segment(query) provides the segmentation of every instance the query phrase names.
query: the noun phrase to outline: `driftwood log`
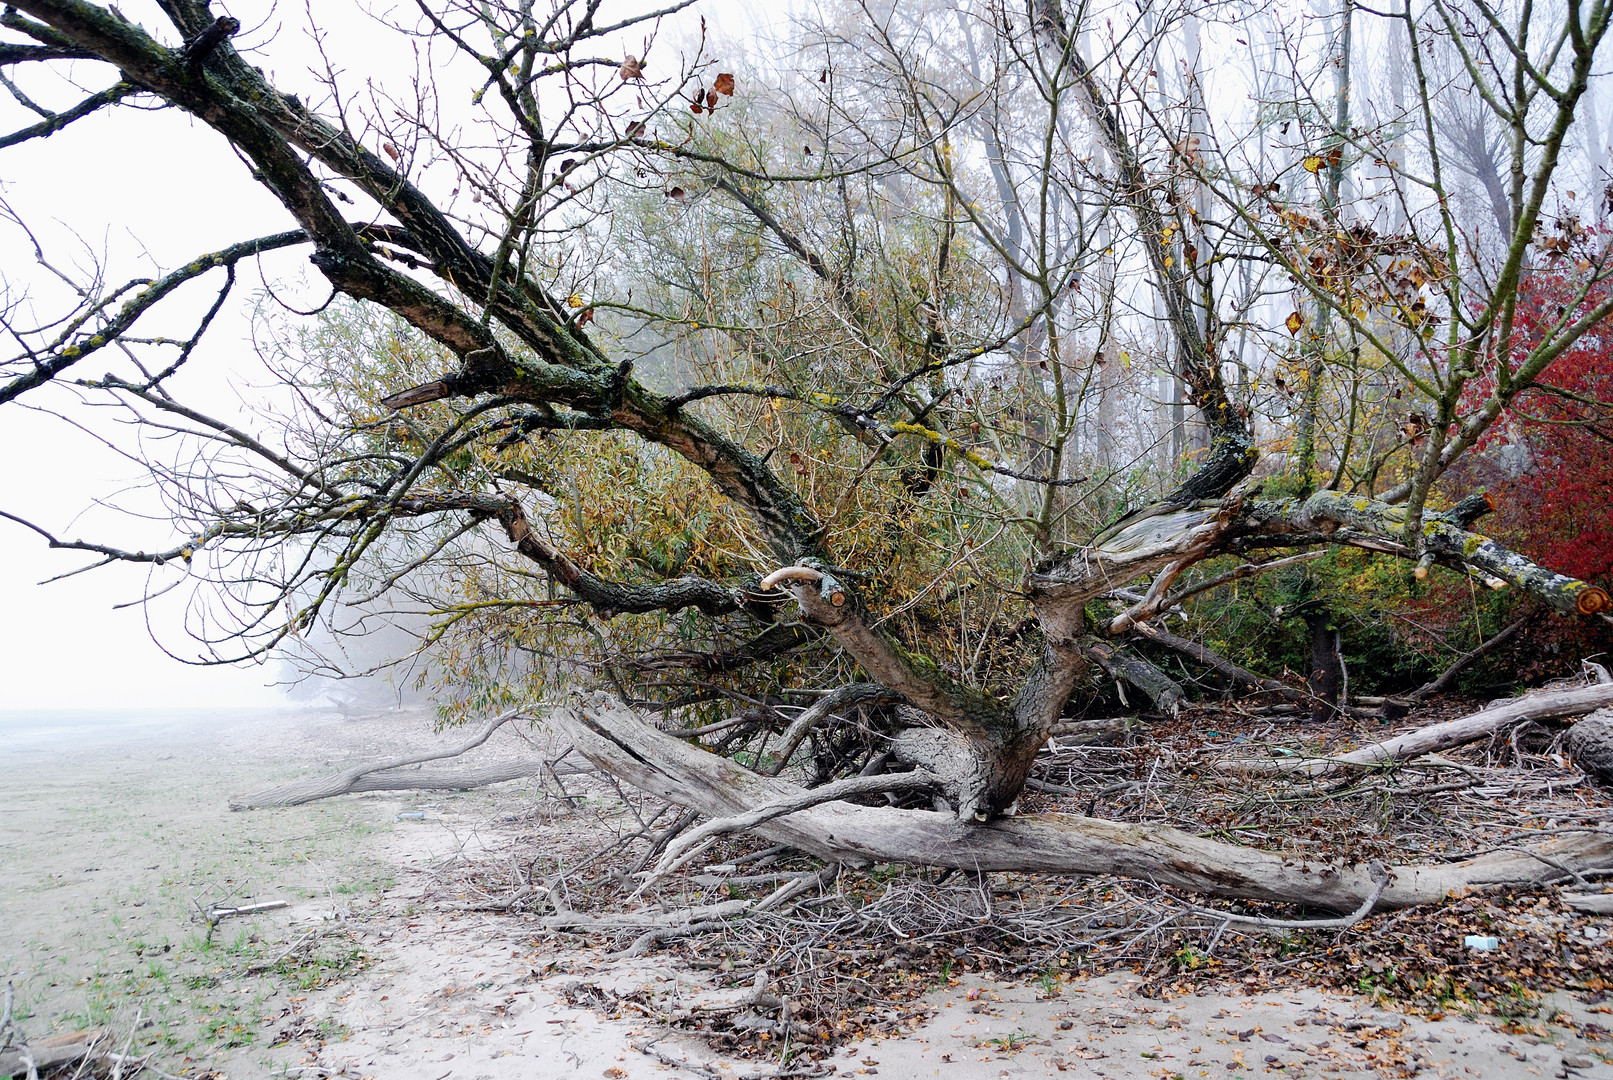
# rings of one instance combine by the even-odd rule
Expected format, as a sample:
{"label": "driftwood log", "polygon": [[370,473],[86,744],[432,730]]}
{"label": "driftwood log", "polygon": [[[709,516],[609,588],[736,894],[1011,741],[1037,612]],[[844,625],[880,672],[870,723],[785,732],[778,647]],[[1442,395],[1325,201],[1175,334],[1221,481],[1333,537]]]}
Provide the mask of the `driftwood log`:
{"label": "driftwood log", "polygon": [[1324,775],[1342,769],[1411,760],[1485,739],[1514,724],[1537,719],[1560,719],[1579,716],[1613,705],[1613,684],[1599,684],[1570,690],[1536,692],[1491,706],[1469,716],[1419,729],[1347,753],[1326,758],[1238,759],[1217,764],[1218,771],[1251,775]]}
{"label": "driftwood log", "polygon": [[60,1068],[79,1061],[94,1052],[109,1037],[105,1028],[93,1028],[31,1041],[21,1046],[9,1048],[0,1053],[0,1078],[36,1074],[43,1071]]}
{"label": "driftwood log", "polygon": [[[1295,903],[1345,913],[1357,911],[1376,889],[1383,889],[1374,909],[1404,908],[1468,891],[1546,882],[1589,870],[1613,868],[1613,837],[1593,832],[1522,850],[1498,852],[1456,863],[1390,866],[1387,885],[1366,866],[1314,861],[1208,840],[1170,827],[1121,823],[1065,814],[1020,815],[979,822],[940,812],[829,802],[759,824],[754,833],[834,862],[861,864],[883,861],[974,870],[1135,877],[1215,896]],[[590,762],[642,790],[710,817],[730,818],[799,796],[799,786],[758,774],[655,728],[607,695],[594,694],[556,711],[552,719]]]}
{"label": "driftwood log", "polygon": [[528,758],[461,769],[410,769],[414,766],[459,756],[482,745],[500,728],[512,720],[527,716],[523,711],[516,710],[492,719],[470,740],[456,747],[426,754],[359,765],[332,775],[289,783],[231,799],[230,808],[235,811],[296,805],[350,793],[390,790],[469,790],[500,782],[536,775],[549,769],[549,761],[539,758]]}

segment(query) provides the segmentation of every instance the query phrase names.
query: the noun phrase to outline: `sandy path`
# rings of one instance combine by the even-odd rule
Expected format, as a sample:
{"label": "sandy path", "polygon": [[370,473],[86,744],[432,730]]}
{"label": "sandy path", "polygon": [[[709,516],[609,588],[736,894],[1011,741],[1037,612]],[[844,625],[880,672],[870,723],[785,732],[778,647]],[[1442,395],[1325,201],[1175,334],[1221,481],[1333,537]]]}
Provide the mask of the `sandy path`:
{"label": "sandy path", "polygon": [[[1165,1077],[1219,1077],[1253,1075],[1364,1077],[1382,1076],[1517,1077],[1561,1075],[1565,1056],[1578,1065],[1575,1076],[1613,1077],[1613,1068],[1594,1056],[1594,1048],[1559,1025],[1552,1029],[1564,1045],[1533,1035],[1507,1035],[1488,1024],[1453,1017],[1436,1022],[1372,1008],[1366,999],[1302,989],[1275,996],[1188,996],[1166,1001],[1136,997],[1125,979],[1104,977],[1070,983],[1053,999],[1040,998],[1035,987],[968,982],[937,998],[941,1009],[931,1022],[903,1039],[849,1047],[837,1059],[844,1073],[902,1079],[938,1076],[964,1080],[1058,1074],[1125,1080]],[[1599,1019],[1578,1004],[1579,1020]]]}

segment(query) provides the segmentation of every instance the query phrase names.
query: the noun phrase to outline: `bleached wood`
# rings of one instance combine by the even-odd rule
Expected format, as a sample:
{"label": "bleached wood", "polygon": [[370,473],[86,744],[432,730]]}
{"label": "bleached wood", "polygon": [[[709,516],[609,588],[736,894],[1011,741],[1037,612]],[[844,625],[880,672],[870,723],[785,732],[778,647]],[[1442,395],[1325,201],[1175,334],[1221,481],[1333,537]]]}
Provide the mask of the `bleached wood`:
{"label": "bleached wood", "polygon": [[1489,707],[1468,716],[1423,728],[1340,755],[1318,759],[1243,759],[1220,762],[1217,771],[1250,775],[1299,774],[1317,776],[1354,766],[1368,766],[1387,762],[1411,760],[1484,739],[1513,724],[1528,720],[1564,718],[1583,715],[1613,704],[1613,684],[1601,684],[1569,690],[1536,692]]}
{"label": "bleached wood", "polygon": [[[975,823],[934,811],[868,807],[832,801],[757,826],[756,834],[833,861],[864,864],[883,861],[983,871],[1014,871],[1081,875],[1104,874],[1149,880],[1216,896],[1298,903],[1344,913],[1357,910],[1377,886],[1368,867],[1309,860],[1204,839],[1172,828],[1059,814],[1023,815]],[[617,701],[596,693],[555,711],[552,718],[589,761],[644,791],[712,817],[733,817],[759,806],[782,802],[801,789],[778,779],[761,776],[655,729]],[[1592,833],[1563,839],[1526,851],[1503,851],[1458,863],[1394,865],[1376,909],[1399,908],[1433,902],[1456,892],[1550,881],[1564,876],[1564,866],[1576,872],[1613,867],[1613,837]]]}

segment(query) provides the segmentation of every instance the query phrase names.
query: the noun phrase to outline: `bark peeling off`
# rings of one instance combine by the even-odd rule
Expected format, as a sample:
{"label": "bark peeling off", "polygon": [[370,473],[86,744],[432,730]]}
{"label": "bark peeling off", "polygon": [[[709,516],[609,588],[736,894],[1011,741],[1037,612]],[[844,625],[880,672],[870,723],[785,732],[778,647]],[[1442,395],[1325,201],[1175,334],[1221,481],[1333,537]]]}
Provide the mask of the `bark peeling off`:
{"label": "bark peeling off", "polygon": [[[974,825],[940,812],[858,806],[841,802],[819,805],[769,822],[755,830],[759,835],[830,860],[853,862],[885,861],[973,870],[1112,875],[1150,880],[1214,896],[1296,903],[1342,912],[1356,911],[1378,885],[1367,866],[1300,862],[1282,855],[1208,840],[1172,828],[1128,824],[1061,814],[1029,815]],[[607,695],[593,693],[552,717],[591,763],[656,796],[712,817],[731,817],[800,793],[795,785],[762,776],[659,731]],[[1491,887],[1536,884],[1564,877],[1566,871],[1613,868],[1613,837],[1592,833],[1527,850],[1500,852],[1459,863],[1395,866],[1376,907],[1383,910],[1439,901],[1447,895]]]}

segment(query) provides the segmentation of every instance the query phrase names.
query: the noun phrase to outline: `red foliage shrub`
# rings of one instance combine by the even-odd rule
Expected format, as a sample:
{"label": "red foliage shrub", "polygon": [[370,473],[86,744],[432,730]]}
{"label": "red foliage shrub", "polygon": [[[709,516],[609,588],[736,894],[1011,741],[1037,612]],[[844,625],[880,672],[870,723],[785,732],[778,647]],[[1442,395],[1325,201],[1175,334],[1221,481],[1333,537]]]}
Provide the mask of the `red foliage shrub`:
{"label": "red foliage shrub", "polygon": [[[1590,329],[1547,369],[1539,387],[1524,391],[1481,440],[1476,471],[1487,482],[1498,503],[1496,516],[1479,527],[1554,570],[1605,586],[1613,582],[1613,319]],[[1514,366],[1558,326],[1584,314],[1610,293],[1609,282],[1595,283],[1585,290],[1586,269],[1571,263],[1562,269],[1550,267],[1531,273],[1521,287],[1513,344]],[[1494,389],[1494,374],[1474,382],[1468,401],[1476,408]]]}

